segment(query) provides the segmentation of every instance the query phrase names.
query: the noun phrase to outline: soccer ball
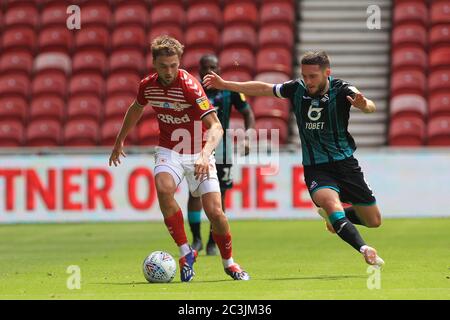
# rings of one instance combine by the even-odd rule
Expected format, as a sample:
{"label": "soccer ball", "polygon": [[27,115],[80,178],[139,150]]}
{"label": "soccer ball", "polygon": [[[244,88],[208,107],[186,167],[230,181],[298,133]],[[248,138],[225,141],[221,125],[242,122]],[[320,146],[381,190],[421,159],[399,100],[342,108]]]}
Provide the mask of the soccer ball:
{"label": "soccer ball", "polygon": [[162,251],[155,251],[150,254],[143,262],[143,271],[144,275],[148,282],[153,283],[166,283],[170,282],[174,278],[176,271],[176,263],[173,257],[169,253]]}

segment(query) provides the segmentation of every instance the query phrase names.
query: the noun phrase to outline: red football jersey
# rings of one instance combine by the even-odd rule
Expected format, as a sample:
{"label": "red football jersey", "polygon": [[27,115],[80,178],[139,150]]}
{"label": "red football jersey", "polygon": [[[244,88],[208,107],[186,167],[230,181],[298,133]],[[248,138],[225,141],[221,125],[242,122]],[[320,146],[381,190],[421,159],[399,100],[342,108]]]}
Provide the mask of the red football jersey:
{"label": "red football jersey", "polygon": [[142,106],[150,105],[155,110],[158,120],[160,133],[159,140],[159,146],[174,150],[180,153],[199,153],[205,144],[203,137],[206,130],[201,120],[203,117],[211,112],[215,112],[215,108],[211,105],[199,81],[185,70],[179,69],[177,78],[167,87],[162,85],[157,81],[158,77],[157,73],[152,74],[140,82],[138,94],[136,101]]}

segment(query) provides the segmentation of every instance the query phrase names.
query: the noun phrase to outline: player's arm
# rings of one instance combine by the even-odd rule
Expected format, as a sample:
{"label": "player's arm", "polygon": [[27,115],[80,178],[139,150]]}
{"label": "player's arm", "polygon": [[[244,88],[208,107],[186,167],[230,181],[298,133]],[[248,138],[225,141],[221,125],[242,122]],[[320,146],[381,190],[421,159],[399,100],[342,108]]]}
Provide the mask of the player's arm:
{"label": "player's arm", "polygon": [[374,102],[372,100],[365,98],[363,94],[355,87],[350,87],[349,89],[354,92],[354,98],[353,98],[349,95],[347,96],[347,100],[355,107],[359,109],[365,113],[372,113],[376,111],[376,107]]}
{"label": "player's arm", "polygon": [[125,140],[128,134],[135,126],[141,117],[143,113],[144,109],[137,101],[134,101],[128,109],[123,121],[122,126],[117,136],[109,161],[109,165],[110,167],[113,163],[115,167],[116,165],[121,163],[120,160],[120,155],[127,157],[123,150]]}
{"label": "player's arm", "polygon": [[264,83],[266,82],[255,81],[239,82],[229,81],[223,80],[220,76],[213,72],[205,76],[203,80],[204,85],[208,89],[215,88],[221,90],[227,90],[231,91],[240,92],[246,95],[253,96],[274,96],[273,88],[275,84]]}

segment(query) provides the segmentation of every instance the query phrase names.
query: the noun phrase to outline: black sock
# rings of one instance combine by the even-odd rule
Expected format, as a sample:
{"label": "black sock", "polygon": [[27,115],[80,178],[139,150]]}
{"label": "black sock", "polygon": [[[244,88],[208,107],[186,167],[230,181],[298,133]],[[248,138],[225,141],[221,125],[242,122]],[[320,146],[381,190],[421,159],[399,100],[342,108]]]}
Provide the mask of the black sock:
{"label": "black sock", "polygon": [[210,229],[209,239],[208,240],[208,244],[215,244],[215,242],[213,238],[212,231],[212,226]]}
{"label": "black sock", "polygon": [[359,225],[365,225],[361,220],[356,213],[355,209],[353,207],[349,207],[344,209],[345,215],[351,223]]}
{"label": "black sock", "polygon": [[350,222],[348,218],[345,217],[338,220],[333,223],[333,227],[339,237],[349,244],[359,252],[360,249],[365,243],[355,226]]}
{"label": "black sock", "polygon": [[190,227],[194,240],[197,239],[201,239],[200,227],[201,223],[199,222],[197,223],[189,223]]}

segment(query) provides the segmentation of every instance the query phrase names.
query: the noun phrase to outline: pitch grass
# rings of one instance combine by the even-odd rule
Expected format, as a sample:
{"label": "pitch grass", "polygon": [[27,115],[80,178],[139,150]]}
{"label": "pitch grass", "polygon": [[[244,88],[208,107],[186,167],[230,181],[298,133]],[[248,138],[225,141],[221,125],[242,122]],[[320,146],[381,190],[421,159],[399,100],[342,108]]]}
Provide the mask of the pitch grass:
{"label": "pitch grass", "polygon": [[[366,241],[377,248],[387,264],[380,275],[381,289],[367,289],[367,266],[360,255],[336,236],[325,231],[323,221],[232,221],[234,257],[251,275],[251,281],[245,282],[232,281],[223,271],[219,257],[206,256],[203,250],[195,266],[196,276],[192,283],[180,283],[178,270],[174,282],[167,284],[148,284],[142,275],[141,264],[146,255],[155,250],[169,251],[177,260],[178,252],[162,223],[113,223],[45,225],[14,225],[0,226],[0,299],[249,299],[450,299],[450,219],[388,219],[380,229],[359,228]],[[70,275],[66,271],[69,265],[78,265],[81,271],[81,290],[69,290],[65,284]],[[207,224],[203,223],[204,240],[207,238]]]}

